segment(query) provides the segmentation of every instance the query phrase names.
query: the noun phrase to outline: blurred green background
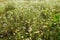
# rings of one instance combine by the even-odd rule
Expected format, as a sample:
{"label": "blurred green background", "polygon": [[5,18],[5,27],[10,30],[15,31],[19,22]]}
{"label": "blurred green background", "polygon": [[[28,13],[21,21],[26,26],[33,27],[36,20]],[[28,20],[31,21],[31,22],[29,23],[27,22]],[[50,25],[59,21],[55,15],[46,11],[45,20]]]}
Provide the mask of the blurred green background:
{"label": "blurred green background", "polygon": [[60,0],[0,0],[0,40],[60,40]]}

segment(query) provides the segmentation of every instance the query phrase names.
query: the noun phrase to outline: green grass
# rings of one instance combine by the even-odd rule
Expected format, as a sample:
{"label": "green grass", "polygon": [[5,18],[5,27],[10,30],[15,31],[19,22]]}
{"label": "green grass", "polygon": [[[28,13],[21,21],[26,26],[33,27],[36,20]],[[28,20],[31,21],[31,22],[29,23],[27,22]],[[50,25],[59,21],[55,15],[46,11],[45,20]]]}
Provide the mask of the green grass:
{"label": "green grass", "polygon": [[33,2],[27,1],[22,2],[18,1],[14,2],[16,1],[11,2],[13,1],[7,1],[5,2],[6,1],[0,3],[0,40],[60,40],[60,5],[59,1],[48,1],[50,2],[42,1],[44,2],[40,1],[36,2],[34,0]]}

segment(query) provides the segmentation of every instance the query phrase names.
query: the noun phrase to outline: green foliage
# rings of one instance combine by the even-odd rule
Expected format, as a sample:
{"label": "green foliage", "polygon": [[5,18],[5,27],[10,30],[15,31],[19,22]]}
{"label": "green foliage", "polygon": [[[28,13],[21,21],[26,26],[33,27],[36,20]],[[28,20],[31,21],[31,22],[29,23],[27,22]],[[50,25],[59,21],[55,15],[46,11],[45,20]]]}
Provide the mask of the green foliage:
{"label": "green foliage", "polygon": [[10,0],[10,2],[6,3],[5,4],[1,3],[3,5],[0,5],[0,40],[60,40],[60,10],[59,12],[60,8],[59,9],[60,6],[58,5],[59,1],[58,3],[53,2],[55,3],[46,3],[44,0],[44,3],[43,3],[39,1],[38,3],[34,2],[29,2],[31,1],[25,2],[27,1],[23,2],[13,2],[13,4]]}

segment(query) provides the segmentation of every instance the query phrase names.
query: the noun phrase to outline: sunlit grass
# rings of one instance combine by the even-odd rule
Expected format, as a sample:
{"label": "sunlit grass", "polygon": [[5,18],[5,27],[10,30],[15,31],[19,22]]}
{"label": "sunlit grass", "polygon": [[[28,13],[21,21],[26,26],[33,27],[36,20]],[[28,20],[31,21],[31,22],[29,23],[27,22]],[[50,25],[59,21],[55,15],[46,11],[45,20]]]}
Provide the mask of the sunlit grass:
{"label": "sunlit grass", "polygon": [[22,0],[6,0],[8,1],[0,2],[0,40],[60,40],[60,2],[57,1],[59,0],[35,0],[37,1],[31,0],[27,0],[29,1],[25,0],[24,1]]}

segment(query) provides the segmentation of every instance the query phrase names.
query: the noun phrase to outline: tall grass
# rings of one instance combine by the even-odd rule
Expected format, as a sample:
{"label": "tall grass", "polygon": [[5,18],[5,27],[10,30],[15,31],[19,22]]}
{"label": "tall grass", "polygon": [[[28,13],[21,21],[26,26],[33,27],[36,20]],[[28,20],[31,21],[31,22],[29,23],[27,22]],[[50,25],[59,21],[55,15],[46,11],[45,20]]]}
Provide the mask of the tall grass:
{"label": "tall grass", "polygon": [[35,1],[37,2],[33,1],[22,1],[21,2],[19,1],[14,2],[16,1],[5,1],[0,3],[0,40],[60,40],[60,3],[57,1],[49,1],[49,2],[42,0],[44,1]]}

